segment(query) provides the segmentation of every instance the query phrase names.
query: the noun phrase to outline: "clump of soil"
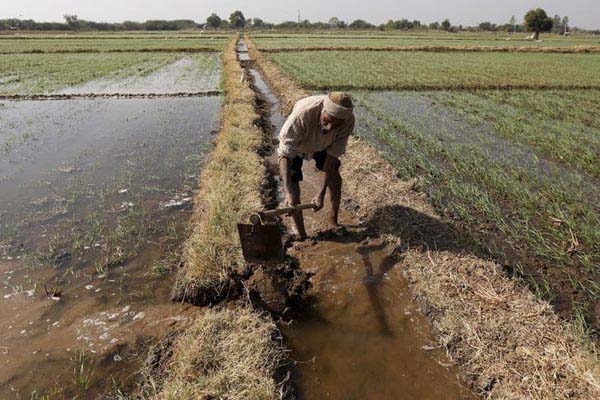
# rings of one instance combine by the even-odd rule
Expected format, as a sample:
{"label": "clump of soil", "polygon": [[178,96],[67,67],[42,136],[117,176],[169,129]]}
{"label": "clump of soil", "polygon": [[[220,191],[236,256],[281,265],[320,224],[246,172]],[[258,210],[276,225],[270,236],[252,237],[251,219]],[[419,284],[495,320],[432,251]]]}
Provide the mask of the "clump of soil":
{"label": "clump of soil", "polygon": [[247,283],[246,289],[253,306],[277,315],[284,315],[289,312],[301,309],[307,296],[308,291],[311,287],[310,278],[313,274],[302,271],[297,260],[291,258],[288,262],[272,266],[265,267],[261,266],[257,268]]}
{"label": "clump of soil", "polygon": [[296,259],[288,257],[285,262],[279,264],[266,266],[255,264],[249,265],[244,273],[233,273],[228,277],[209,286],[198,286],[190,285],[184,286],[176,285],[172,297],[173,301],[189,303],[198,306],[213,306],[228,301],[234,301],[242,299],[249,299],[254,308],[265,311],[278,316],[282,316],[292,311],[301,309],[311,285],[310,280],[312,274],[302,271]]}

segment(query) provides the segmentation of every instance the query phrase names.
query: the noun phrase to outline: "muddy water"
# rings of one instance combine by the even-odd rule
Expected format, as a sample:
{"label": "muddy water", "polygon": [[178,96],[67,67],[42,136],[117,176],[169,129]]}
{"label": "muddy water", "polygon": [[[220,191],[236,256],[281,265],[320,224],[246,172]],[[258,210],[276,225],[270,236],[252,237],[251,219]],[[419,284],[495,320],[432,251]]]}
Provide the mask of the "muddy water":
{"label": "muddy water", "polygon": [[219,123],[220,98],[215,97],[156,99],[115,99],[4,102],[0,108],[0,247],[0,322],[0,398],[30,398],[31,393],[49,393],[51,398],[94,398],[97,394],[129,389],[138,378],[136,374],[148,345],[183,323],[193,311],[170,302],[171,270],[177,260],[175,252],[185,233],[186,222],[191,213],[193,191],[198,186],[198,174]]}
{"label": "muddy water", "polygon": [[[301,399],[448,399],[474,398],[469,391],[460,385],[456,371],[446,365],[445,353],[435,346],[426,321],[411,300],[408,287],[397,265],[403,257],[396,249],[379,239],[369,238],[362,223],[346,210],[341,210],[340,223],[347,224],[344,229],[329,230],[326,224],[327,209],[317,213],[307,212],[305,218],[308,232],[314,239],[295,245],[289,253],[298,259],[303,270],[313,272],[310,307],[291,324],[282,324],[281,329],[292,351],[291,356],[296,362],[293,379]],[[284,121],[278,101],[257,70],[250,70],[255,85],[271,103],[271,120],[276,135]],[[320,178],[314,169],[314,162],[309,162],[303,167],[305,179],[301,185],[303,202],[309,202],[318,190]]]}

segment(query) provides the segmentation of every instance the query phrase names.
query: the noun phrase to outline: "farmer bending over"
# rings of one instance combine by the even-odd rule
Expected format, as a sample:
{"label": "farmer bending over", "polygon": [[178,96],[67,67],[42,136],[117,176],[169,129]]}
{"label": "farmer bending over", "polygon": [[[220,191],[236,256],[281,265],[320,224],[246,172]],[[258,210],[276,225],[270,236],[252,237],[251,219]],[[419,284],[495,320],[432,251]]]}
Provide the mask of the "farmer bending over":
{"label": "farmer bending over", "polygon": [[[339,172],[340,164],[339,157],[345,153],[349,135],[353,132],[355,122],[352,99],[344,93],[335,92],[328,95],[318,95],[308,97],[297,102],[282,128],[279,137],[279,146],[278,150],[280,169],[280,176],[284,186],[288,206],[294,206],[300,204],[300,187],[299,182],[303,180],[302,168],[303,160],[315,159],[316,168],[323,173],[320,189],[313,202],[316,206],[316,211],[322,210],[326,189],[329,188],[331,207],[330,224],[338,227],[338,215],[341,197],[342,179]],[[293,216],[299,238],[306,238],[306,232],[303,219],[302,212],[298,211]]]}

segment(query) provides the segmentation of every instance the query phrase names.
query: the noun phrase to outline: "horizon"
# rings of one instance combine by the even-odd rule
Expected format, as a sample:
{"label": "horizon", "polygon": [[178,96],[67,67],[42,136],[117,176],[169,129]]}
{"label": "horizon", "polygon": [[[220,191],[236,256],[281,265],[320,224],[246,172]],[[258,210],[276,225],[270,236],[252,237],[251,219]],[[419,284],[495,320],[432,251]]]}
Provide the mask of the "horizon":
{"label": "horizon", "polygon": [[0,19],[16,18],[21,19],[31,19],[37,22],[64,22],[63,14],[74,14],[83,20],[98,22],[118,23],[125,21],[143,22],[149,20],[191,20],[202,24],[212,12],[227,20],[233,11],[241,10],[247,18],[261,18],[267,22],[278,23],[297,20],[299,11],[301,20],[308,20],[312,22],[326,22],[334,16],[349,23],[357,19],[362,19],[375,25],[384,24],[390,19],[396,20],[401,19],[418,20],[426,24],[448,18],[453,25],[476,26],[483,21],[499,24],[507,23],[513,14],[520,24],[527,10],[539,7],[545,9],[551,18],[556,14],[569,17],[571,26],[583,29],[600,29],[600,2],[592,0],[580,0],[568,1],[562,0],[528,1],[508,0],[499,5],[497,1],[456,0],[439,4],[435,0],[407,1],[378,0],[368,12],[361,12],[357,0],[348,0],[344,2],[334,0],[324,5],[315,0],[291,1],[284,4],[270,0],[253,1],[251,5],[239,0],[207,1],[174,0],[168,4],[138,0],[106,0],[101,5],[87,0],[59,0],[49,4],[40,0],[23,0],[16,4],[0,3]]}

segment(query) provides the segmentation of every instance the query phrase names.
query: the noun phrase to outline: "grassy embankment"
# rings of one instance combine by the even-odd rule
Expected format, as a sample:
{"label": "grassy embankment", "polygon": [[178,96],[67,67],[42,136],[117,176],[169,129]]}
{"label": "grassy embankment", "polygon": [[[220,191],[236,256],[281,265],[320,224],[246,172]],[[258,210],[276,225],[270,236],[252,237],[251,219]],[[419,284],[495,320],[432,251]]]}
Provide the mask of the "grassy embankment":
{"label": "grassy embankment", "polygon": [[[224,85],[226,97],[222,112],[223,120],[216,146],[207,165],[203,169],[200,189],[197,195],[192,231],[185,245],[184,257],[185,267],[180,271],[179,284],[185,290],[194,290],[199,287],[213,287],[244,266],[235,224],[246,218],[251,212],[261,208],[261,189],[266,173],[263,160],[257,153],[263,144],[263,133],[254,123],[258,116],[254,109],[255,95],[245,80],[240,80],[242,70],[236,59],[235,42],[231,42],[223,55]],[[214,309],[205,313],[177,338],[173,346],[173,357],[167,364],[166,378],[153,393],[159,399],[194,399],[203,398],[256,399],[270,400],[281,396],[282,386],[273,378],[284,357],[281,344],[277,339],[276,328],[271,319],[239,305],[234,309]]]}
{"label": "grassy embankment", "polygon": [[435,89],[525,88],[600,88],[600,54],[549,54],[474,52],[470,53],[402,52],[332,51],[328,52],[316,51],[277,53],[269,55],[280,67],[300,85],[307,89],[324,90],[331,88],[344,89],[420,90]]}
{"label": "grassy embankment", "polygon": [[[584,334],[558,318],[550,306],[534,296],[516,281],[505,275],[499,265],[479,258],[469,239],[436,213],[424,194],[415,191],[415,181],[398,180],[396,170],[364,140],[353,138],[349,144],[349,151],[342,161],[346,200],[357,204],[360,213],[373,229],[403,246],[405,258],[400,266],[408,279],[414,296],[422,306],[431,322],[440,344],[459,367],[463,379],[470,384],[475,392],[486,398],[505,399],[570,397],[595,400],[600,394],[600,362]],[[274,64],[253,48],[251,41],[247,39],[252,58],[256,60],[275,90],[281,95],[288,112],[295,101],[307,94]]]}
{"label": "grassy embankment", "polygon": [[199,65],[199,71],[213,71],[218,65],[219,57],[217,53],[194,54],[178,53],[97,53],[93,54],[52,54],[0,55],[0,95],[31,95],[42,94],[101,78],[110,79],[118,79],[136,76],[145,76],[159,69],[184,57],[194,59]]}

